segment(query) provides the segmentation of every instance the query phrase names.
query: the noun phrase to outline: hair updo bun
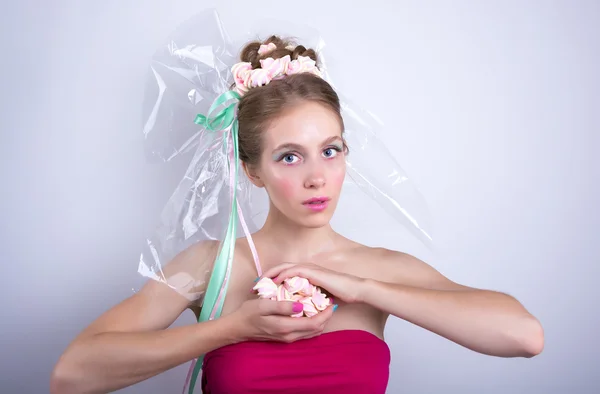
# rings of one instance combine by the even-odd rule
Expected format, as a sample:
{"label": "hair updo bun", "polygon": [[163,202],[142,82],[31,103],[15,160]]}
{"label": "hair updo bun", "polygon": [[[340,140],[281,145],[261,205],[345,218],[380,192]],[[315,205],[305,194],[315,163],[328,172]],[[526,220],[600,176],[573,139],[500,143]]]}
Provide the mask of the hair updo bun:
{"label": "hair updo bun", "polygon": [[[240,61],[250,63],[253,69],[259,68],[261,67],[260,62],[261,59],[272,58],[277,59],[289,55],[291,60],[295,60],[300,56],[308,57],[318,63],[317,53],[312,49],[308,49],[301,45],[296,45],[296,43],[291,40],[286,40],[274,35],[263,41],[254,41],[247,44],[242,50],[240,56]],[[270,44],[274,44],[276,48],[261,55],[259,52],[261,45],[267,45]]]}
{"label": "hair updo bun", "polygon": [[[250,165],[258,165],[262,152],[262,134],[273,120],[289,109],[302,102],[311,102],[318,103],[331,111],[332,115],[338,119],[343,135],[344,128],[339,97],[331,85],[324,79],[310,72],[302,72],[272,80],[265,85],[251,88],[241,97],[238,107],[238,114],[239,130],[238,134],[240,159]],[[314,50],[274,35],[263,41],[253,41],[244,46],[240,54],[241,62],[249,63],[253,70],[261,68],[261,60],[269,58],[278,59],[289,55],[291,61],[296,60],[300,57],[308,57],[318,64],[317,54]],[[265,48],[261,51],[261,45],[270,46]],[[346,154],[348,148],[344,146]]]}

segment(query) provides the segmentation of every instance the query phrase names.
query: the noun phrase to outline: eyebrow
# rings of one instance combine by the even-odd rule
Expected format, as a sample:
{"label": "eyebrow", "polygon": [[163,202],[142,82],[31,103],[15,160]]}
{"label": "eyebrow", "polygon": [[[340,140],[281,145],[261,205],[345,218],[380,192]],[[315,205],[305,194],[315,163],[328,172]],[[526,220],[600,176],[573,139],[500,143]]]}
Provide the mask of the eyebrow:
{"label": "eyebrow", "polygon": [[[303,147],[300,145],[293,143],[285,143],[280,145],[273,150],[273,152],[276,152],[282,150],[301,150]],[[323,141],[322,145],[325,145],[333,143],[333,142],[339,140],[341,143],[342,139],[340,136],[332,136]]]}

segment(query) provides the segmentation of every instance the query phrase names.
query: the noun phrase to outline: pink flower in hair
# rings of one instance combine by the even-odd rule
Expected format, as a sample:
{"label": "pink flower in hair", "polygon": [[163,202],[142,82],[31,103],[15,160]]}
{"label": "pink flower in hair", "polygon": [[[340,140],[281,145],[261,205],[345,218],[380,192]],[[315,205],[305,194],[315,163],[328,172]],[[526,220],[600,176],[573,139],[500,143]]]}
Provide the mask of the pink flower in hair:
{"label": "pink flower in hair", "polygon": [[300,56],[295,60],[291,60],[290,55],[278,59],[268,58],[260,60],[261,68],[253,69],[250,63],[246,62],[240,62],[231,67],[232,73],[236,84],[235,90],[241,95],[245,94],[249,89],[269,84],[272,80],[282,78],[286,76],[301,73],[310,73],[322,78],[322,74],[316,65],[316,62],[309,57],[304,56]]}
{"label": "pink flower in hair", "polygon": [[296,60],[292,60],[288,66],[288,69],[286,74],[289,75],[297,74],[301,72],[302,65]]}
{"label": "pink flower in hair", "polygon": [[261,68],[257,69],[255,69],[251,71],[251,76],[250,87],[255,87],[267,85],[270,81],[269,71]]}
{"label": "pink flower in hair", "polygon": [[271,79],[278,79],[286,75],[289,63],[290,63],[291,59],[289,55],[277,59],[269,58],[260,60],[261,66],[264,69],[268,70],[269,75]]}
{"label": "pink flower in hair", "polygon": [[300,56],[295,60],[293,60],[290,64],[288,68],[288,76],[293,74],[310,72],[311,74],[316,68],[316,62],[309,57]]}
{"label": "pink flower in hair", "polygon": [[274,43],[271,43],[267,44],[261,44],[258,50],[258,54],[262,56],[270,52],[271,52],[277,48],[275,44]]}
{"label": "pink flower in hair", "polygon": [[247,84],[247,80],[248,80],[252,70],[251,64],[247,62],[241,62],[235,64],[231,69],[237,89],[244,91],[247,91],[249,87]]}

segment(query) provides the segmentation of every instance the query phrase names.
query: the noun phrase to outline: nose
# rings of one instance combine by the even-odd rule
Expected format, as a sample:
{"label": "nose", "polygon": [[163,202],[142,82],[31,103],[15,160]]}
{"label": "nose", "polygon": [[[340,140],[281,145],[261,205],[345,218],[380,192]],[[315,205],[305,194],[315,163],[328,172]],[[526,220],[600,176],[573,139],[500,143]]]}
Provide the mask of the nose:
{"label": "nose", "polygon": [[304,184],[305,188],[312,189],[318,189],[323,187],[326,183],[325,179],[325,175],[323,171],[315,168],[308,175],[306,179]]}

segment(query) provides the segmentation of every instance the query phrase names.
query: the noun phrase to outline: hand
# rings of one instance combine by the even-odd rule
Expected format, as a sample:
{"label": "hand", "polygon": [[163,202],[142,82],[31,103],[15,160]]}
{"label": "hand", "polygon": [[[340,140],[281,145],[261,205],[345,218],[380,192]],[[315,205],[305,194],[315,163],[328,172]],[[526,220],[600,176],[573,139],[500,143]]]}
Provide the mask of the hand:
{"label": "hand", "polygon": [[359,301],[361,288],[364,281],[363,279],[355,276],[338,272],[313,264],[302,264],[284,263],[271,269],[264,273],[263,277],[272,278],[277,285],[281,284],[284,280],[296,276],[308,279],[311,284],[319,287],[331,294],[337,299],[341,300],[347,303],[354,303]]}
{"label": "hand", "polygon": [[321,334],[333,313],[333,305],[328,306],[323,312],[311,317],[290,317],[303,310],[302,304],[291,301],[276,301],[268,299],[257,299],[244,302],[240,308],[230,315],[237,320],[236,325],[243,331],[241,335],[243,340],[264,341],[276,341],[290,343],[301,339],[305,339],[317,336]]}

